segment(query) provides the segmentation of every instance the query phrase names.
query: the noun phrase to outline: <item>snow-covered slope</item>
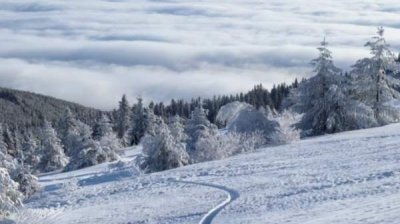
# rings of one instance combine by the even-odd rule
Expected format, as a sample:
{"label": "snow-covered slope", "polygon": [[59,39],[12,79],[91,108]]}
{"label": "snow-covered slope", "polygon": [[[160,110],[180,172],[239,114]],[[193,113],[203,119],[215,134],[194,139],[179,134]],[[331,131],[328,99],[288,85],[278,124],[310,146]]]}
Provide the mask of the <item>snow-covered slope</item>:
{"label": "snow-covered slope", "polygon": [[27,203],[20,216],[20,223],[61,223],[199,223],[324,223],[398,223],[400,217],[400,123],[379,128],[348,132],[303,140],[294,144],[261,149],[257,152],[241,155],[224,160],[204,163],[153,174],[139,174],[130,163],[138,149],[132,149],[123,162],[102,165],[68,173],[58,173],[42,175],[40,179],[44,190]]}

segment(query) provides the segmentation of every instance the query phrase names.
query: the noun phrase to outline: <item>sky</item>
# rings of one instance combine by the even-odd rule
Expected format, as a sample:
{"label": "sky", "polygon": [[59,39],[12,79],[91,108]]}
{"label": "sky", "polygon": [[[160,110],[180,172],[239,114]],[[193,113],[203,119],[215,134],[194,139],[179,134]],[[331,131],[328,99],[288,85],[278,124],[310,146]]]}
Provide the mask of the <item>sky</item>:
{"label": "sky", "polygon": [[282,82],[291,82],[296,78],[308,77],[313,74],[309,61],[318,55],[316,48],[325,36],[328,40],[336,64],[346,70],[359,58],[368,57],[368,49],[363,46],[376,31],[376,26],[385,26],[385,35],[394,52],[400,52],[400,3],[396,0],[306,0],[152,0],[0,0],[0,86],[36,92],[79,103],[84,105],[107,110],[116,107],[123,93],[131,102],[141,95],[147,102],[151,100],[168,102],[172,98],[208,97],[217,94],[230,94],[251,89],[253,85],[261,83],[267,88]]}

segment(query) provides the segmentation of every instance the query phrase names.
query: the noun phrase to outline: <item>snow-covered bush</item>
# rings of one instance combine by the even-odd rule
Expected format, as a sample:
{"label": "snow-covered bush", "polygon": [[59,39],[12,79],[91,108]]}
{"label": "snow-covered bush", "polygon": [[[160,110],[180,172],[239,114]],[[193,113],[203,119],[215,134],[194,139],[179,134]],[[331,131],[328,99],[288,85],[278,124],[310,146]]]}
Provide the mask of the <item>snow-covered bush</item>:
{"label": "snow-covered bush", "polygon": [[[197,140],[195,144],[195,150],[191,151],[190,155],[191,159],[191,163],[195,163],[214,160],[226,158],[234,153],[231,152],[235,149],[229,147],[231,143],[233,144],[238,142],[237,139],[230,138],[229,139],[230,135],[226,135],[226,136],[212,132],[207,131],[203,131],[201,136]],[[228,140],[233,140],[233,142]]]}
{"label": "snow-covered bush", "polygon": [[191,162],[194,163],[223,159],[240,153],[249,152],[253,151],[261,146],[265,145],[266,141],[264,133],[258,131],[251,133],[243,133],[233,132],[221,133],[206,135],[202,136],[196,143],[196,149],[191,155]]}
{"label": "snow-covered bush", "polygon": [[300,133],[301,131],[294,126],[301,120],[302,115],[296,113],[289,110],[284,110],[283,112],[274,118],[279,124],[274,135],[272,137],[271,141],[276,144],[283,144],[292,142],[300,140]]}
{"label": "snow-covered bush", "polygon": [[23,195],[18,191],[19,185],[11,179],[7,169],[0,167],[0,219],[7,216],[12,212],[13,212],[17,211],[18,207],[23,205],[22,204]]}
{"label": "snow-covered bush", "polygon": [[20,166],[15,170],[14,170],[12,175],[12,179],[19,184],[19,191],[23,194],[25,198],[30,198],[33,194],[39,190],[39,186],[38,179],[36,176],[32,175],[29,169],[25,167],[21,166]]}
{"label": "snow-covered bush", "polygon": [[185,145],[173,137],[168,127],[161,118],[157,118],[155,122],[151,123],[154,125],[152,133],[147,133],[142,139],[141,143],[143,147],[143,152],[144,156],[142,160],[140,160],[140,167],[147,172],[153,172],[171,169],[186,165],[189,163],[189,157],[185,149]]}
{"label": "snow-covered bush", "polygon": [[118,155],[115,151],[108,147],[102,147],[100,143],[92,140],[87,143],[85,148],[81,149],[80,152],[71,157],[70,161],[65,168],[64,171],[70,171],[92,166],[106,162],[114,161],[120,158],[119,157]]}
{"label": "snow-covered bush", "polygon": [[230,132],[235,132],[244,134],[248,134],[256,132],[262,132],[264,135],[267,141],[271,139],[271,136],[275,131],[279,124],[275,121],[268,119],[267,114],[262,111],[258,110],[253,107],[246,107],[239,112],[227,125],[227,130]]}
{"label": "snow-covered bush", "polygon": [[226,126],[232,122],[233,120],[240,112],[241,111],[247,108],[251,108],[253,107],[249,104],[242,102],[234,101],[236,102],[229,103],[221,107],[216,117],[216,121],[224,126]]}

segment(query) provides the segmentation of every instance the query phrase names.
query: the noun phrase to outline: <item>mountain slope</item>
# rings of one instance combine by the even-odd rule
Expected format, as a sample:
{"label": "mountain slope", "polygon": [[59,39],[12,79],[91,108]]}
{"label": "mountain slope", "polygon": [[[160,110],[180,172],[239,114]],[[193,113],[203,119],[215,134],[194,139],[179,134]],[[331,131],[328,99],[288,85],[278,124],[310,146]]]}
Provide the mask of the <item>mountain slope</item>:
{"label": "mountain slope", "polygon": [[130,149],[122,162],[101,165],[68,173],[59,173],[45,174],[39,178],[44,190],[28,201],[19,218],[20,223],[66,223],[229,223],[385,223],[397,223],[400,218],[400,132],[400,123],[383,127],[349,132],[307,139],[288,145],[261,149],[257,152],[241,155],[224,160],[197,164],[154,174],[140,174],[131,163],[139,149]]}
{"label": "mountain slope", "polygon": [[78,104],[34,93],[10,89],[0,87],[0,123],[5,124],[11,127],[16,127],[20,128],[27,127],[35,127],[41,124],[41,118],[45,118],[55,124],[57,124],[57,122],[64,113],[68,106],[78,119],[90,125],[94,124],[96,120],[100,117],[102,112],[99,110],[82,106]]}

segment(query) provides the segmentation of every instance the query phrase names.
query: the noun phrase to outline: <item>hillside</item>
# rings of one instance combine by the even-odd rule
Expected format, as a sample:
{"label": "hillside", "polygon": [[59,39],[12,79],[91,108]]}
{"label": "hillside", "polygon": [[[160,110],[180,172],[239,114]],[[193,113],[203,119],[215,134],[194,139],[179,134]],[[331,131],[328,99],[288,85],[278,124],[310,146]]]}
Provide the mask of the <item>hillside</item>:
{"label": "hillside", "polygon": [[322,136],[299,141],[288,145],[260,149],[256,152],[241,155],[218,161],[202,163],[162,172],[150,174],[140,174],[131,163],[141,148],[130,149],[121,162],[105,164],[67,173],[50,173],[41,175],[40,180],[43,189],[27,202],[18,219],[20,223],[81,223],[250,223],[384,223],[397,223],[400,218],[400,136],[398,132],[400,123],[382,127]]}
{"label": "hillside", "polygon": [[0,87],[0,123],[13,127],[23,128],[24,127],[35,127],[41,124],[41,118],[44,118],[56,125],[61,116],[65,113],[65,110],[68,106],[78,119],[90,125],[94,125],[94,123],[100,116],[102,112],[99,110],[82,106],[78,104],[69,102],[51,97],[33,93]]}

